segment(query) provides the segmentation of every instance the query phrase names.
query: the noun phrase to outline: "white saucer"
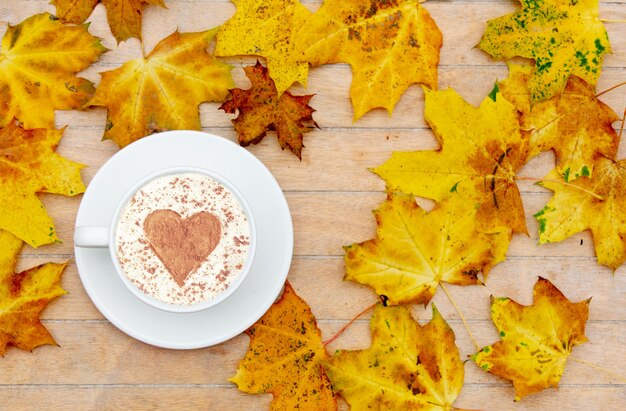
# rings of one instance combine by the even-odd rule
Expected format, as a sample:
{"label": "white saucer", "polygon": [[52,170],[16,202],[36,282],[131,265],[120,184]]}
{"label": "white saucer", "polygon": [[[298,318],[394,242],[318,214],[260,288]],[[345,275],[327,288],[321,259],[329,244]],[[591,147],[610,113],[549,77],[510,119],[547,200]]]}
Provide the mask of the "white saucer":
{"label": "white saucer", "polygon": [[145,304],[129,291],[116,273],[107,248],[74,248],[76,261],[81,280],[93,303],[108,320],[125,333],[143,342],[164,348],[189,349],[205,347],[220,343],[241,333],[259,319],[271,305],[281,290],[289,270],[293,249],[293,227],[287,203],[280,187],[268,169],[252,154],[229,140],[210,134],[193,131],[170,131],[144,138],[124,148],[107,161],[97,173],[84,194],[77,216],[76,225],[108,226],[118,203],[124,194],[141,178],[160,169],[175,166],[188,166],[206,168],[222,175],[240,190],[248,202],[256,223],[257,237],[256,254],[248,276],[238,289],[226,300],[203,311],[182,314],[163,311]]}

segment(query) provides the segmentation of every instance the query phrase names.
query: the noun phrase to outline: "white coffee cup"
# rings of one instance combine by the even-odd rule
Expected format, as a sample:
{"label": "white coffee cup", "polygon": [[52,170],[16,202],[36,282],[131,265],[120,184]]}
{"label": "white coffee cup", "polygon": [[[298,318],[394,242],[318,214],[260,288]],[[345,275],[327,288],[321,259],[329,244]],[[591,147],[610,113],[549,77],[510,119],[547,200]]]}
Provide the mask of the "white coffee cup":
{"label": "white coffee cup", "polygon": [[[146,304],[165,311],[177,313],[189,313],[204,310],[220,303],[232,295],[243,282],[250,269],[254,258],[256,246],[256,230],[253,215],[245,198],[237,188],[229,181],[217,173],[202,168],[181,166],[163,169],[148,175],[137,182],[119,201],[109,226],[76,226],[74,234],[74,243],[75,247],[94,248],[108,248],[113,265],[118,276],[131,293]],[[181,305],[168,303],[157,299],[145,293],[130,281],[122,269],[115,249],[115,237],[117,226],[121,211],[135,193],[152,180],[164,176],[182,173],[194,173],[206,175],[228,188],[235,196],[246,215],[250,230],[250,237],[247,257],[244,266],[225,291],[210,299],[191,305]]]}

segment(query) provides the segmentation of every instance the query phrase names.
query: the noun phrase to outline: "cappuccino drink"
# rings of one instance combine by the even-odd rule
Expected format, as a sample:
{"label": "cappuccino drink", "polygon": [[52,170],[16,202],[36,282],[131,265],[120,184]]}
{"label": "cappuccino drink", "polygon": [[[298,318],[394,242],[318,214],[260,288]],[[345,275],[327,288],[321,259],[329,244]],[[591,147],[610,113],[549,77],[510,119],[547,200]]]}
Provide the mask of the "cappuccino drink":
{"label": "cappuccino drink", "polygon": [[215,298],[225,291],[246,266],[250,245],[250,223],[238,198],[228,187],[206,174],[187,172],[156,177],[138,189],[121,210],[115,230],[115,250],[121,269],[130,282],[145,294],[165,303],[179,305],[192,305]]}

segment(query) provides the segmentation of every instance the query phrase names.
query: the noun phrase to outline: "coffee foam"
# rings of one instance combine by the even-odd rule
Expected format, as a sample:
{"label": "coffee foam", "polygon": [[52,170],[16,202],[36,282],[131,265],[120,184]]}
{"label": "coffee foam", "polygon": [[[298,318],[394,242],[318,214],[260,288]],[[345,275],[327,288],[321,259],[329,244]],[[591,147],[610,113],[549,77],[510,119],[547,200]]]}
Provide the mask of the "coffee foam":
{"label": "coffee foam", "polygon": [[[118,220],[115,237],[116,251],[121,268],[128,279],[146,294],[167,303],[181,305],[191,305],[214,298],[226,290],[243,269],[248,255],[250,236],[250,228],[245,212],[235,195],[226,187],[208,176],[197,173],[183,173],[159,177],[149,182],[137,191],[122,209]],[[190,272],[186,279],[178,282],[157,254],[149,242],[144,229],[145,222],[149,215],[160,210],[166,210],[179,214],[182,219],[188,219],[199,213],[210,213],[218,219],[221,228],[219,241],[206,260]]]}

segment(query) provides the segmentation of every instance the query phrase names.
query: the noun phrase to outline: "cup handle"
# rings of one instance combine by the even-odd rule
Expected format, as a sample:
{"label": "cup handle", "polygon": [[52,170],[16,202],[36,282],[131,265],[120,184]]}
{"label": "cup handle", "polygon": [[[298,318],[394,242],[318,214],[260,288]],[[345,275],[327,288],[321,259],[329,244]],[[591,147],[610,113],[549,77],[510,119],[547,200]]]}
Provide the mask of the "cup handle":
{"label": "cup handle", "polygon": [[76,247],[93,248],[105,248],[109,246],[109,227],[95,226],[79,226],[75,228],[74,237],[74,244]]}

